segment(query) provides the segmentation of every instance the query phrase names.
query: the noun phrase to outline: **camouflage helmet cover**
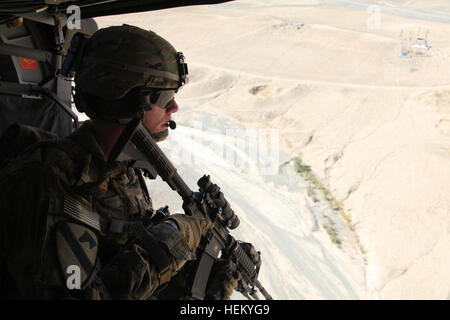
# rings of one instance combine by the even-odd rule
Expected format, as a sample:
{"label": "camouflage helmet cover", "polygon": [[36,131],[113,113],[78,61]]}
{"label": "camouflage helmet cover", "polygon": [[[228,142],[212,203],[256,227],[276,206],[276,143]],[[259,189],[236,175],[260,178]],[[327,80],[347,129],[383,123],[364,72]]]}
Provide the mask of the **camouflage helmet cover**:
{"label": "camouflage helmet cover", "polygon": [[173,46],[164,39],[153,32],[129,25],[122,25],[105,28],[98,31],[87,41],[75,77],[76,87],[87,93],[94,95],[106,100],[115,100],[123,98],[128,92],[134,88],[143,86],[151,88],[164,89],[177,89],[184,84],[187,71],[187,66],[184,62],[182,54],[176,51]]}

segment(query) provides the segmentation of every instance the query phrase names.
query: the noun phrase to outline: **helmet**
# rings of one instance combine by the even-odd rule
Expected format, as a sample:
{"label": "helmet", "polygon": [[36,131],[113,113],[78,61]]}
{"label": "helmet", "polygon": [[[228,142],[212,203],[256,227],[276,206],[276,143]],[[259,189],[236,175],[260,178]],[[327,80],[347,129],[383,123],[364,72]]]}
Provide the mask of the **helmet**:
{"label": "helmet", "polygon": [[[139,92],[138,88],[146,88],[147,96],[149,92],[148,87],[154,90],[177,90],[187,82],[187,65],[181,52],[177,52],[172,45],[152,31],[148,31],[134,26],[123,25],[101,29],[86,41],[77,65],[75,77],[75,85],[76,93],[82,92],[85,99],[75,99],[78,109],[87,113],[92,117],[89,113],[86,106],[86,96],[101,100],[107,103],[122,100],[131,92]],[[91,105],[91,109],[96,108]]]}

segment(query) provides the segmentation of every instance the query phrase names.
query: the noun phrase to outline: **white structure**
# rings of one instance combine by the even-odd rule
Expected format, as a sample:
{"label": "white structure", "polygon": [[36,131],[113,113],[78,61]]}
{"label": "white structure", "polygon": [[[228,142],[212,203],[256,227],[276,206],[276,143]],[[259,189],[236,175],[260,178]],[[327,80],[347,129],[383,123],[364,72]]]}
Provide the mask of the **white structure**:
{"label": "white structure", "polygon": [[[419,35],[420,31],[420,27],[419,27],[416,39],[413,42],[411,35],[406,39],[408,40],[402,39],[401,42],[401,54],[402,56],[413,55],[425,56],[427,53],[431,48],[431,46],[429,46],[427,41],[428,32],[428,30],[425,37],[420,37]],[[401,38],[402,38],[403,30],[401,30],[400,37]]]}

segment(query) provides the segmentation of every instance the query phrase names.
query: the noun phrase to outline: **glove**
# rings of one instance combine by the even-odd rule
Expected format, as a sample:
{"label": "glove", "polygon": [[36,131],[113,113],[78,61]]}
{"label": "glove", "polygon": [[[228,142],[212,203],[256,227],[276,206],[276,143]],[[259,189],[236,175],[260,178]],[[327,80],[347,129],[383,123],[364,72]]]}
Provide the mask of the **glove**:
{"label": "glove", "polygon": [[241,279],[241,275],[237,268],[236,264],[229,259],[220,259],[214,263],[211,272],[210,278],[209,278],[205,293],[205,299],[210,300],[229,300],[232,294],[234,289],[238,286],[238,283]]}
{"label": "glove", "polygon": [[190,251],[190,257],[182,257],[181,259],[175,255],[176,261],[176,271],[182,268],[185,263],[189,260],[195,259],[195,251],[199,244],[202,236],[204,232],[213,228],[213,224],[208,218],[202,217],[198,217],[190,216],[183,214],[174,214],[167,218],[162,221],[164,223],[168,223],[175,224],[174,228],[178,228],[179,231],[183,237],[186,241],[187,246]]}
{"label": "glove", "polygon": [[166,283],[179,271],[188,260],[196,259],[195,250],[199,244],[202,235],[204,231],[213,227],[212,223],[207,219],[203,217],[193,217],[182,214],[174,214],[148,229],[141,224],[136,225],[134,232],[138,244],[144,249],[150,260],[157,270],[159,279],[159,285]]}
{"label": "glove", "polygon": [[239,241],[239,243],[241,247],[247,254],[255,265],[258,270],[259,270],[260,267],[262,262],[260,257],[261,253],[260,251],[256,251],[256,250],[252,244],[248,242]]}
{"label": "glove", "polygon": [[183,214],[175,214],[163,220],[163,222],[167,222],[174,221],[179,230],[186,240],[189,248],[191,251],[195,251],[200,242],[203,233],[208,230],[212,229],[213,225],[211,221],[207,217],[190,216]]}

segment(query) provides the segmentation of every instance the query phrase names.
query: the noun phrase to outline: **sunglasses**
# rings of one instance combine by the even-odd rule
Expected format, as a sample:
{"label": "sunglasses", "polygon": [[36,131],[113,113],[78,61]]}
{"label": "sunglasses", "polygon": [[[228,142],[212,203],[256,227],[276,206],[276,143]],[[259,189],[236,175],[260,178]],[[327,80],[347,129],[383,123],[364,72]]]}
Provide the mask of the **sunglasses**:
{"label": "sunglasses", "polygon": [[150,103],[158,106],[164,109],[166,109],[172,101],[174,98],[175,94],[178,90],[162,90],[154,92],[151,92],[149,97]]}
{"label": "sunglasses", "polygon": [[171,103],[174,99],[175,93],[179,90],[173,89],[168,89],[150,90],[146,89],[142,91],[142,96],[144,99],[144,104],[151,104],[156,105],[162,108],[162,109],[166,109]]}

